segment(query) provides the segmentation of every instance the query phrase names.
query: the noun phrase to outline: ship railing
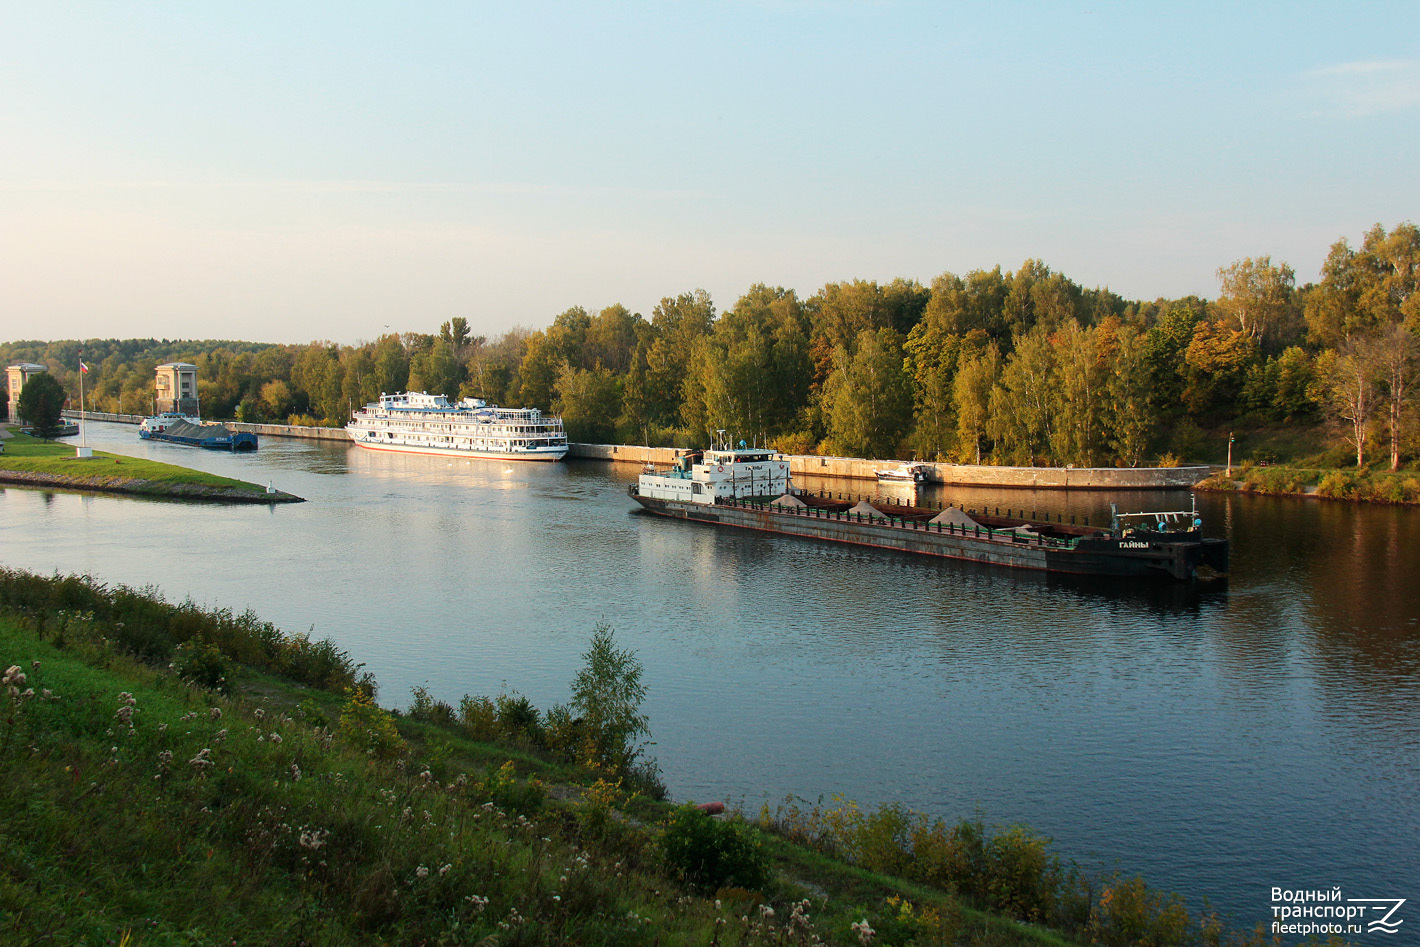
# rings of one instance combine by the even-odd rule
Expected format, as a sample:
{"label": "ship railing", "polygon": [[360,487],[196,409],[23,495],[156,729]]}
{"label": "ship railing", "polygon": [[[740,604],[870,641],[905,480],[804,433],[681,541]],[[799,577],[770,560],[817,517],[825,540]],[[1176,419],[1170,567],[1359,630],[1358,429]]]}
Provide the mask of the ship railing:
{"label": "ship railing", "polygon": [[[970,527],[948,523],[936,523],[885,514],[880,517],[873,517],[847,510],[838,511],[812,506],[775,508],[773,512],[799,517],[881,526],[887,528],[938,533],[1009,545],[1030,545],[1060,549],[1074,549],[1081,537],[1057,538],[1038,533],[1024,534],[1015,529],[1000,530],[978,524]],[[717,502],[728,506],[747,509],[766,510],[769,498],[755,498],[764,502],[749,502],[747,498],[720,498]]]}
{"label": "ship railing", "polygon": [[1176,532],[1185,532],[1201,530],[1202,522],[1198,516],[1196,495],[1191,495],[1191,509],[1178,511],[1119,513],[1116,504],[1111,503],[1111,529],[1115,536],[1130,528],[1151,530],[1159,533]]}

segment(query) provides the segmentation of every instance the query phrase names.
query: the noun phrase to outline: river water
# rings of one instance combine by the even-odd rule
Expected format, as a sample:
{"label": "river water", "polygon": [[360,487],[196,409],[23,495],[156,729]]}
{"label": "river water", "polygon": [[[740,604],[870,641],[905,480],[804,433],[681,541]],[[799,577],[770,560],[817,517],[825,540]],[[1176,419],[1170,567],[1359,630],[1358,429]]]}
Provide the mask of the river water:
{"label": "river water", "polygon": [[[155,587],[170,599],[255,611],[287,631],[331,638],[376,675],[385,705],[405,706],[415,685],[446,701],[512,688],[544,707],[564,700],[594,624],[606,621],[644,663],[655,755],[674,798],[760,804],[841,795],[867,805],[893,801],[950,820],[979,813],[989,824],[1025,823],[1055,839],[1055,850],[1091,869],[1121,869],[1199,905],[1204,896],[1239,924],[1271,918],[1271,888],[1342,888],[1345,898],[1409,898],[1420,906],[1420,511],[1314,501],[1199,495],[1206,532],[1232,540],[1232,576],[1220,587],[1067,579],[694,525],[637,514],[625,491],[636,469],[593,463],[527,464],[376,454],[343,444],[265,438],[256,455],[231,455],[139,440],[132,426],[90,423],[90,445],[263,482],[310,500],[277,507],[184,504],[20,489],[0,489],[0,564],[33,570],[89,573],[109,583]],[[932,491],[929,499],[1105,518],[1111,498],[1126,508],[1185,508],[1189,495]],[[860,492],[863,483],[812,482],[811,488]]]}

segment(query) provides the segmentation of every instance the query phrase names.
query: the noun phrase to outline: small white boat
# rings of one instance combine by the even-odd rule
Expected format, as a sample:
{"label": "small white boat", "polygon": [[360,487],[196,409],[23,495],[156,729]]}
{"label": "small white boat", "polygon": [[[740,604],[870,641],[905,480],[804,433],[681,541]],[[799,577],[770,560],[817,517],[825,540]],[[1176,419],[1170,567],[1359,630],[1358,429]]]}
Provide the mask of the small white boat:
{"label": "small white boat", "polygon": [[878,482],[900,482],[921,483],[926,481],[929,465],[924,463],[901,464],[897,468],[875,470]]}

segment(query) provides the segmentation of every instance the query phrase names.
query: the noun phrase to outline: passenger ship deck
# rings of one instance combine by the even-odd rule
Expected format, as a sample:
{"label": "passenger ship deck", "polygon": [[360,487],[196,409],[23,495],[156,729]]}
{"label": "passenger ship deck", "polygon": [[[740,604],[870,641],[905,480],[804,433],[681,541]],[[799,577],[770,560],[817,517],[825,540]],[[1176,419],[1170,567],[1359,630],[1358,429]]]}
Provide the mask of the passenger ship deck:
{"label": "passenger ship deck", "polygon": [[413,392],[387,395],[357,411],[346,427],[353,442],[366,449],[409,453],[488,458],[508,460],[555,461],[566,455],[568,444],[560,417],[544,417],[537,408],[504,408],[469,397],[451,404],[444,395]]}

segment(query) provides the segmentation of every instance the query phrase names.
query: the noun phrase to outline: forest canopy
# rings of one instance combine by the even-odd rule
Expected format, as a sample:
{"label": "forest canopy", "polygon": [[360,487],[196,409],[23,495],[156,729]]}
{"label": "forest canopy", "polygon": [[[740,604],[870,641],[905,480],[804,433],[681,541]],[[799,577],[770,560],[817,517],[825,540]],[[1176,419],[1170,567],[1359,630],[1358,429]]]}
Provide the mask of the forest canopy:
{"label": "forest canopy", "polygon": [[1086,288],[1035,259],[1016,269],[944,273],[925,286],[912,280],[831,282],[806,299],[783,287],[755,284],[725,312],[701,289],[663,298],[647,317],[616,304],[594,312],[574,305],[537,330],[515,329],[495,338],[472,334],[466,317],[453,317],[432,333],[409,331],[355,344],[277,345],[238,341],[100,340],[0,343],[5,362],[39,361],[73,394],[80,353],[90,367],[85,396],[93,411],[151,414],[155,365],[176,359],[196,363],[204,417],[336,426],[380,394],[414,389],[561,414],[572,441],[703,446],[717,429],[788,452],[1034,465],[1125,466],[1198,458],[1213,451],[1221,431],[1267,431],[1329,451],[1330,462],[1400,466],[1417,458],[1415,381],[1420,365],[1420,230],[1404,222],[1388,231],[1377,223],[1354,249],[1344,237],[1331,246],[1318,282],[1298,286],[1291,266],[1264,255],[1220,267],[1218,298],[1125,300],[1107,289]]}

